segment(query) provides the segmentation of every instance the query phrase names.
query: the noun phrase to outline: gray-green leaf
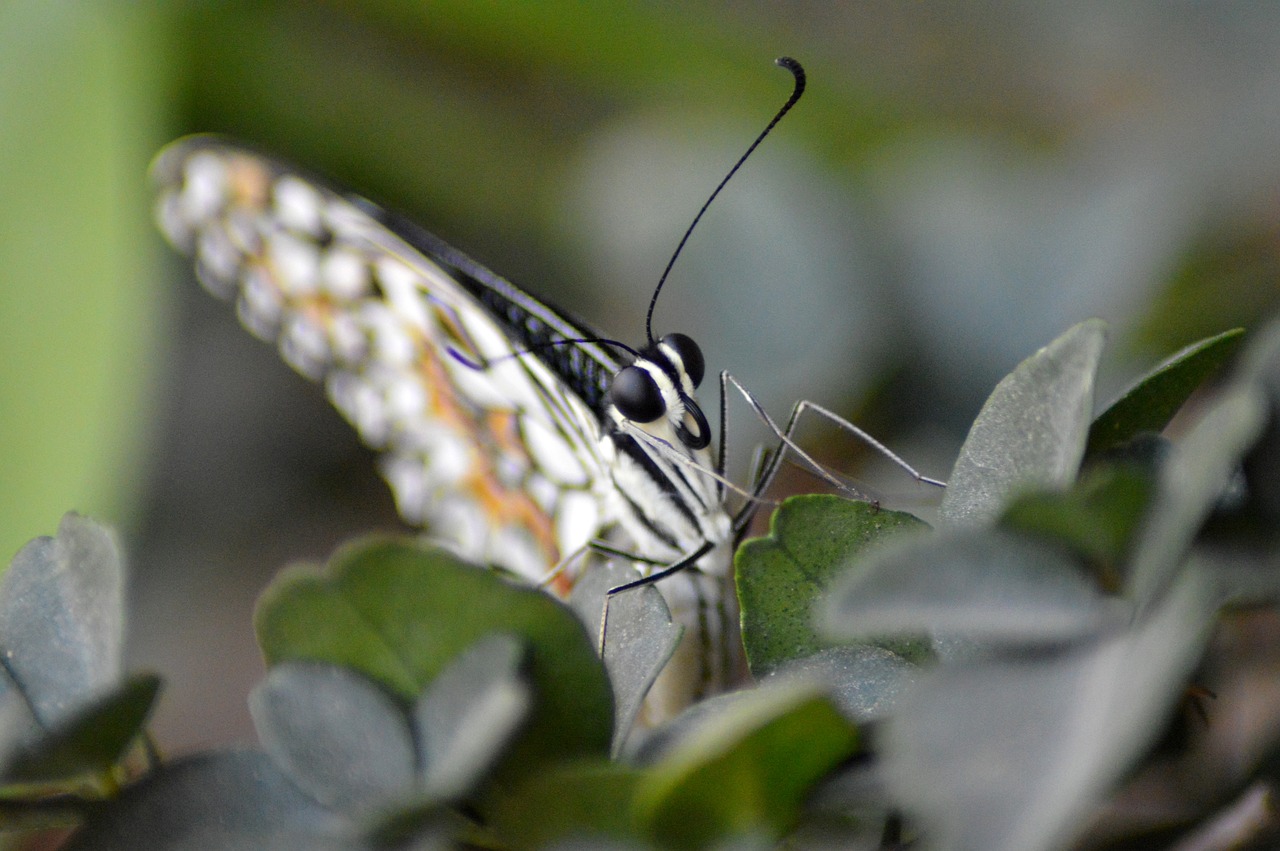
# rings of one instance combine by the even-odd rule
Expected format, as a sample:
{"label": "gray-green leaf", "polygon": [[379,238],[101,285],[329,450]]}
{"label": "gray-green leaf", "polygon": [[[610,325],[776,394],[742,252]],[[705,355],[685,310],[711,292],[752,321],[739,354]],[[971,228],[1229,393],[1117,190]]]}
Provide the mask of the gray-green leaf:
{"label": "gray-green leaf", "polygon": [[939,517],[949,525],[982,525],[995,519],[1013,493],[1022,488],[1065,486],[1073,481],[1082,459],[1092,417],[1095,377],[1106,334],[1104,322],[1090,319],[1075,326],[1023,362],[997,385],[976,419],[962,447],[939,508]]}

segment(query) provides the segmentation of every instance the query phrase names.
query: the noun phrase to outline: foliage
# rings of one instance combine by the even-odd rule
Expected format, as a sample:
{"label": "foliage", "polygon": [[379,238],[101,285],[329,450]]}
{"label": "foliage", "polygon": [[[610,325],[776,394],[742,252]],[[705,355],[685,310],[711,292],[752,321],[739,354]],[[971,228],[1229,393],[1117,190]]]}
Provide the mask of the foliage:
{"label": "foliage", "polygon": [[[962,449],[934,529],[911,515],[832,496],[798,496],[777,510],[768,535],[742,545],[735,560],[745,648],[754,685],[701,702],[656,731],[632,730],[636,709],[678,637],[657,591],[621,595],[608,617],[628,640],[596,650],[604,593],[634,574],[604,563],[585,576],[571,606],[418,542],[377,538],[348,544],[324,566],[287,569],[261,597],[255,625],[270,671],[249,699],[263,749],[207,753],[167,762],[137,758],[157,679],[122,672],[123,570],[112,534],[84,518],[68,514],[55,538],[37,538],[19,553],[0,587],[0,640],[6,659],[0,696],[0,763],[8,828],[77,823],[67,847],[527,847],[587,841],[622,847],[702,848],[792,846],[1047,849],[1078,843],[1123,781],[1157,759],[1155,747],[1182,705],[1222,612],[1276,600],[1275,412],[1280,406],[1280,325],[1258,336],[1220,387],[1204,385],[1240,341],[1234,332],[1193,346],[1144,377],[1099,417],[1092,417],[1094,376],[1106,329],[1088,321],[1025,360],[990,396]],[[1244,772],[1216,782],[1176,824],[1129,824],[1110,839],[1119,848],[1158,828],[1190,841],[1210,829],[1255,839],[1259,825],[1213,807],[1264,779]],[[1195,391],[1201,395],[1177,441],[1156,436]]]}

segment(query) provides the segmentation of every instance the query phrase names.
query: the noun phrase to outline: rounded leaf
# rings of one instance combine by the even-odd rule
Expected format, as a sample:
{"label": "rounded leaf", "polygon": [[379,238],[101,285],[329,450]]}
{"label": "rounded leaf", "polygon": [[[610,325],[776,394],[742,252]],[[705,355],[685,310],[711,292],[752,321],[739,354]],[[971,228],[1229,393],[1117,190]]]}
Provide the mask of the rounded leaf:
{"label": "rounded leaf", "polygon": [[642,778],[636,790],[636,811],[639,820],[660,847],[701,848],[735,837],[781,837],[798,821],[801,804],[821,779],[856,750],[858,733],[813,685],[781,685],[742,693],[676,743]]}
{"label": "rounded leaf", "polygon": [[52,727],[97,697],[117,687],[123,671],[124,605],[124,568],[115,536],[99,523],[69,512],[60,524],[57,536],[36,538],[18,552],[0,583],[0,643],[9,669],[42,724]]}
{"label": "rounded leaf", "polygon": [[410,703],[461,653],[482,637],[497,632],[513,635],[528,647],[527,675],[537,696],[529,722],[499,769],[520,776],[547,761],[607,753],[614,715],[608,680],[588,635],[570,609],[539,590],[505,580],[494,572],[465,563],[445,551],[407,540],[375,539],[347,547],[335,554],[325,572],[298,568],[285,572],[260,598],[255,621],[263,653],[272,665],[288,660],[325,661],[359,670]]}
{"label": "rounded leaf", "polygon": [[465,651],[430,684],[415,706],[414,719],[422,753],[422,784],[432,797],[448,799],[460,797],[474,787],[482,776],[498,759],[528,717],[533,701],[531,689],[521,673],[525,649],[518,640],[508,635],[492,634],[478,641]]}
{"label": "rounded leaf", "polygon": [[1042,541],[998,530],[972,529],[938,533],[890,546],[848,566],[847,573],[835,582],[819,618],[824,633],[830,640],[852,640],[888,635],[928,634],[943,639],[959,638],[986,644],[1022,645],[1066,642],[1094,636],[1100,631],[1126,622],[1131,613],[1120,601],[1105,597],[1067,551]]}
{"label": "rounded leaf", "polygon": [[882,509],[867,503],[826,495],[808,495],[787,499],[772,517],[769,536],[746,541],[735,556],[737,590],[741,607],[743,640],[752,673],[758,677],[785,663],[811,655],[831,644],[814,630],[814,603],[826,596],[829,583],[843,571],[849,559],[879,543],[906,532],[924,530],[927,526],[912,515]]}
{"label": "rounded leaf", "polygon": [[354,671],[328,664],[293,662],[274,666],[250,696],[250,710],[263,747],[299,787],[327,807],[357,816],[386,807],[398,799],[408,799],[416,792],[416,751],[406,709],[394,702],[381,688]]}
{"label": "rounded leaf", "polygon": [[896,800],[923,820],[933,848],[1029,851],[1067,847],[1073,835],[1088,824],[1087,815],[1159,735],[1178,701],[1210,635],[1215,599],[1210,582],[1190,570],[1157,608],[1126,631],[1072,652],[940,667],[903,699],[887,726],[882,757]]}
{"label": "rounded leaf", "polygon": [[301,848],[322,851],[357,848],[347,836],[349,824],[301,792],[263,752],[235,751],[200,755],[167,763],[124,791],[111,805],[97,809],[64,847],[69,851],[133,851],[142,847],[152,851],[188,851],[192,849],[261,849],[265,851],[290,851]]}

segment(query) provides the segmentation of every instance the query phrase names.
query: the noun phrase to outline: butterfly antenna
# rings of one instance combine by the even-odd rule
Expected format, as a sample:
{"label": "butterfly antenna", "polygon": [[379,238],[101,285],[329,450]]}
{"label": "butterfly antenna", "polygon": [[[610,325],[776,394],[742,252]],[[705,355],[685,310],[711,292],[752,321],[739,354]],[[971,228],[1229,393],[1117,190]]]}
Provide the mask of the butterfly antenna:
{"label": "butterfly antenna", "polygon": [[788,70],[794,76],[794,88],[789,98],[728,172],[707,199],[685,232],[667,264],[652,294],[645,320],[645,334],[650,346],[655,342],[652,333],[652,318],[658,297],[676,261],[695,228],[709,207],[724,187],[764,139],[802,96],[806,85],[806,75],[804,69],[797,60],[786,56],[775,59],[775,64]]}

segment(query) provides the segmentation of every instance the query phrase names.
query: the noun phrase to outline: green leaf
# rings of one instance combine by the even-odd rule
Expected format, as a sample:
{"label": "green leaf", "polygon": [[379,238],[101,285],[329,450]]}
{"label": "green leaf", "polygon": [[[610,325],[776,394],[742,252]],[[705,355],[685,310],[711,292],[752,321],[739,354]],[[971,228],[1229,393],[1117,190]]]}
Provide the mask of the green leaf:
{"label": "green leaf", "polygon": [[1066,550],[1045,542],[1005,531],[986,529],[951,530],[890,545],[853,564],[833,586],[822,607],[819,622],[825,636],[833,640],[856,640],[880,635],[929,634],[937,638],[973,641],[988,645],[1058,644],[1090,637],[1132,615],[1120,602],[1105,597]]}
{"label": "green leaf", "polygon": [[870,546],[904,532],[928,528],[913,515],[881,509],[869,504],[827,495],[807,495],[788,499],[773,515],[768,536],[746,541],[735,556],[737,590],[741,607],[743,640],[752,673],[758,677],[790,660],[808,656],[830,645],[815,633],[812,610],[815,601],[824,596],[831,580],[841,572],[847,562]]}
{"label": "green leaf", "polygon": [[495,832],[512,846],[527,848],[548,846],[558,840],[573,838],[583,841],[620,840],[637,837],[638,830],[633,811],[635,790],[643,774],[640,770],[623,765],[592,762],[559,766],[530,777],[503,800],[493,813]]}
{"label": "green leaf", "polygon": [[801,805],[816,783],[856,751],[858,734],[814,684],[793,684],[744,692],[673,747],[641,778],[636,791],[636,814],[656,843],[665,848],[705,848],[728,838],[780,838],[797,823]]}
{"label": "green leaf", "polygon": [[1259,386],[1243,381],[1234,384],[1217,397],[1201,418],[1172,451],[1160,470],[1158,485],[1147,519],[1135,543],[1127,591],[1140,606],[1149,606],[1161,597],[1177,575],[1187,551],[1205,520],[1239,469],[1241,460],[1263,431],[1268,417],[1268,401]]}
{"label": "green leaf", "polygon": [[32,746],[17,753],[5,768],[3,774],[5,782],[51,782],[89,773],[101,774],[116,764],[139,735],[160,689],[160,678],[145,674],[129,678],[109,693],[81,707]]}
{"label": "green leaf", "polygon": [[1188,346],[1139,379],[1100,415],[1090,428],[1085,455],[1092,456],[1122,444],[1144,432],[1161,432],[1191,394],[1208,378],[1220,370],[1235,353],[1244,339],[1244,329],[1234,329]]}
{"label": "green leaf", "polygon": [[1089,468],[1077,485],[1067,492],[1033,492],[1017,497],[1006,509],[1000,522],[1003,527],[1051,540],[1069,548],[1087,560],[1094,573],[1108,591],[1119,591],[1121,570],[1129,554],[1131,541],[1137,533],[1155,489],[1153,474],[1130,464],[1104,464]]}
{"label": "green leaf", "polygon": [[608,680],[582,625],[567,607],[538,590],[508,582],[492,572],[464,563],[444,551],[401,540],[372,540],[339,550],[323,573],[306,569],[289,569],[262,595],[255,618],[260,643],[270,665],[289,660],[326,661],[361,671],[410,702],[458,655],[486,635],[499,631],[516,637],[529,646],[529,673],[537,700],[529,723],[503,763],[502,771],[518,777],[548,760],[606,754],[614,715]]}
{"label": "green leaf", "polygon": [[7,668],[20,686],[36,717],[47,727],[56,726],[67,715],[101,692],[118,686],[123,666],[125,576],[122,558],[114,535],[100,524],[71,512],[63,517],[56,537],[37,537],[19,551],[0,584],[0,647],[4,651]]}
{"label": "green leaf", "polygon": [[355,671],[329,664],[310,662],[288,662],[275,665],[250,696],[250,710],[263,747],[299,787],[328,808],[356,816],[379,810],[397,797],[408,798],[414,793],[417,765],[414,738],[404,706],[397,705],[386,691]]}
{"label": "green leaf", "polygon": [[939,518],[951,525],[980,525],[995,519],[1013,493],[1021,489],[1061,487],[1073,483],[1082,458],[1093,410],[1094,383],[1106,333],[1104,322],[1090,319],[1075,326],[1024,361],[999,383],[978,414],[960,451],[939,508]]}
{"label": "green leaf", "polygon": [[610,598],[607,591],[640,578],[639,571],[619,561],[610,560],[592,564],[575,583],[569,602],[591,634],[598,634],[603,624],[606,601],[608,606],[608,635],[604,645],[603,659],[615,694],[615,726],[613,752],[618,753],[627,739],[647,693],[678,647],[685,628],[673,622],[670,610],[661,592],[653,585],[639,587]]}
{"label": "green leaf", "polygon": [[1204,575],[1187,571],[1160,604],[1126,630],[1068,653],[988,660],[938,668],[905,697],[887,724],[881,754],[892,794],[906,810],[920,818],[933,848],[1032,851],[1070,847],[1072,838],[1089,823],[1088,815],[1158,736],[1181,697],[1211,632],[1215,599],[1212,583]]}
{"label": "green leaf", "polygon": [[509,635],[491,634],[468,648],[429,685],[415,706],[414,717],[422,754],[422,786],[435,799],[456,799],[471,791],[500,757],[528,717],[533,701],[531,690],[523,675],[524,647]]}
{"label": "green leaf", "polygon": [[127,790],[110,806],[97,809],[64,848],[73,851],[127,851],[144,848],[154,851],[179,851],[183,849],[272,849],[305,848],[314,851],[336,851],[354,848],[345,822],[301,792],[263,753],[245,751],[206,754],[167,763]]}

